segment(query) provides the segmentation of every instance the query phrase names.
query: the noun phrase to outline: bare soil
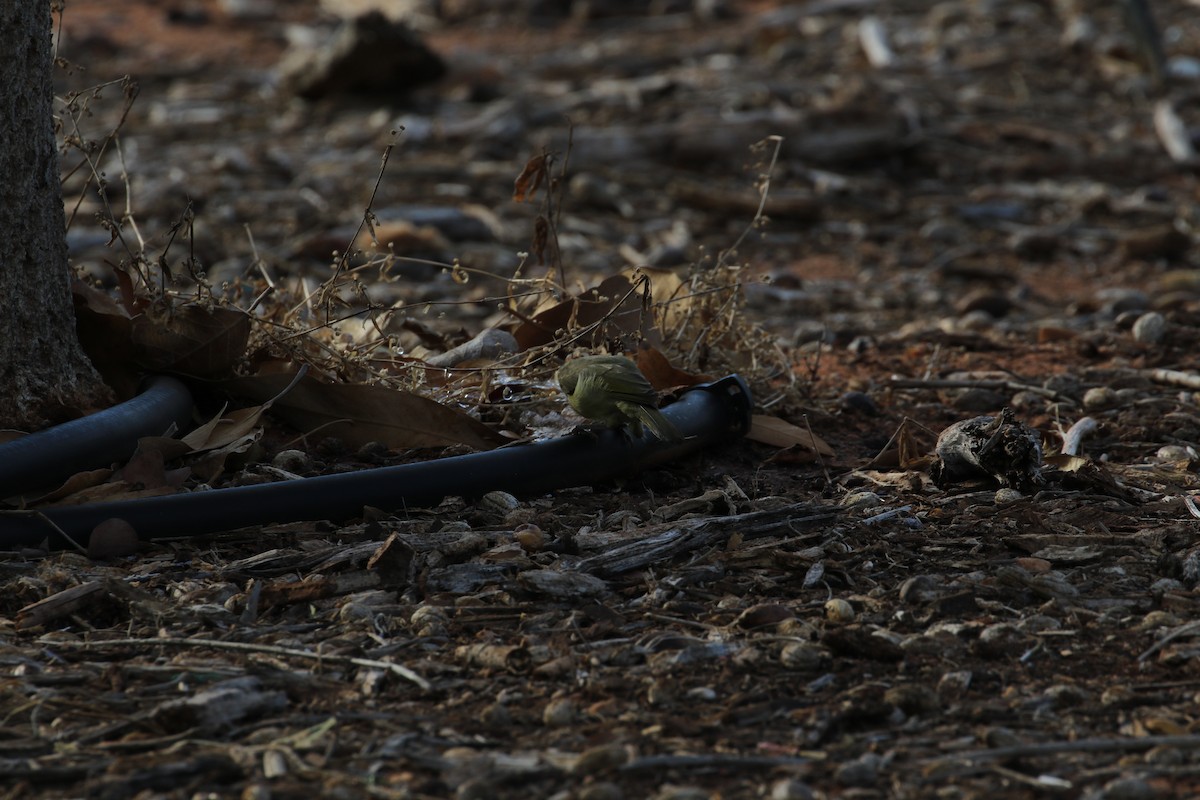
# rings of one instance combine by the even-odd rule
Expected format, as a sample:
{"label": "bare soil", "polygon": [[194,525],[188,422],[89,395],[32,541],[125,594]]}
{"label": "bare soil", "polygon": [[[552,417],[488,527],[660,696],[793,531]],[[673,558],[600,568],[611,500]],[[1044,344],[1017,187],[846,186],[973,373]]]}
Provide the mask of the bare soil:
{"label": "bare soil", "polygon": [[[1196,353],[1200,330],[1196,163],[1163,144],[1173,119],[1196,141],[1200,14],[1185,0],[1154,2],[1169,72],[1158,86],[1130,25],[1113,3],[729,2],[714,19],[683,12],[630,13],[625,3],[591,3],[591,14],[533,13],[533,4],[441,4],[456,15],[420,33],[451,69],[441,82],[400,92],[302,101],[283,92],[275,69],[298,26],[333,21],[312,3],[265,3],[262,16],[233,13],[249,3],[72,0],[63,19],[64,92],[131,75],[141,88],[120,136],[129,185],[113,152],[105,163],[113,203],[130,205],[149,253],[164,248],[190,201],[195,217],[192,253],[213,285],[234,284],[264,264],[279,281],[322,280],[357,231],[389,143],[396,142],[372,203],[382,226],[417,208],[467,208],[489,233],[458,238],[396,227],[396,251],[489,273],[464,286],[439,270],[414,265],[401,282],[370,288],[386,301],[453,300],[428,326],[452,343],[479,332],[531,243],[538,204],[513,202],[513,178],[544,147],[568,157],[558,241],[570,286],[590,286],[630,264],[651,263],[683,273],[738,243],[745,302],[736,313],[760,327],[794,366],[793,375],[753,374],[761,411],[814,431],[833,455],[745,440],[619,482],[530,498],[491,497],[336,526],[316,521],[143,546],[136,556],[101,563],[76,553],[15,553],[2,565],[0,795],[10,797],[1096,798],[1200,796],[1197,515],[1193,504],[1200,432]],[[936,486],[927,475],[937,434],[951,423],[1008,407],[1057,454],[1065,430],[1085,416],[1097,422],[1075,459],[1050,459],[1036,489],[1018,493],[985,481]],[[111,287],[113,250],[95,216],[102,206],[77,172],[66,179],[74,261],[84,273]],[[324,447],[308,452],[311,475],[414,456]],[[296,432],[267,420],[261,456],[268,463]],[[120,113],[120,102],[100,97],[89,120],[99,137]],[[770,176],[766,220],[754,223],[764,176]],[[863,45],[878,25],[892,58]]]}

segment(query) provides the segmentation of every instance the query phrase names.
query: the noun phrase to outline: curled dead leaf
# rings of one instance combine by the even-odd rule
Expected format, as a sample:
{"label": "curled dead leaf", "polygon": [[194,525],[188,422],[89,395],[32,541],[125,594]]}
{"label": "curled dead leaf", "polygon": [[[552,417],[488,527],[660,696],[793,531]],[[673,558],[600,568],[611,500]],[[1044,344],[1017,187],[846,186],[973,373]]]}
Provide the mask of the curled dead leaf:
{"label": "curled dead leaf", "polygon": [[443,447],[462,444],[477,450],[487,450],[507,441],[502,435],[465,413],[425,397],[380,386],[323,383],[311,377],[305,376],[283,397],[278,396],[295,378],[290,374],[268,374],[223,381],[220,387],[233,395],[264,402],[275,398],[270,406],[275,414],[302,432],[339,437],[351,446],[357,447],[372,442],[381,442],[394,449]]}
{"label": "curled dead leaf", "polygon": [[746,438],[765,444],[778,447],[799,447],[819,454],[826,457],[831,457],[835,454],[832,448],[814,433],[776,417],[756,414],[752,418],[752,424]]}

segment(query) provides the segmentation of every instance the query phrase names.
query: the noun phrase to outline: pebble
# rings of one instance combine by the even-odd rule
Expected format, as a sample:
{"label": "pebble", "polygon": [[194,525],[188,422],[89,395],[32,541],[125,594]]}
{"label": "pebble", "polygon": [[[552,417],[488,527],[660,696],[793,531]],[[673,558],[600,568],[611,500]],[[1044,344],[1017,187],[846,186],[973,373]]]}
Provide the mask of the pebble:
{"label": "pebble", "polygon": [[1088,411],[1106,409],[1114,406],[1117,402],[1117,392],[1110,387],[1104,386],[1090,388],[1086,391],[1083,397],[1083,407]]}
{"label": "pebble", "polygon": [[953,397],[951,404],[954,408],[961,411],[978,413],[991,412],[1004,407],[1007,403],[1007,397],[999,392],[989,389],[976,387],[959,390]]}
{"label": "pebble", "polygon": [[861,391],[847,391],[841,395],[838,401],[838,409],[845,413],[861,414],[865,416],[878,416],[882,411],[871,396]]}
{"label": "pebble", "polygon": [[610,743],[596,746],[589,749],[580,754],[570,771],[574,775],[592,775],[613,770],[626,763],[629,758],[629,752],[623,745]]}
{"label": "pebble", "polygon": [[945,700],[955,700],[962,697],[969,688],[973,678],[973,672],[962,670],[960,671],[952,671],[944,673],[938,681],[937,690],[939,697]]}
{"label": "pebble", "polygon": [[846,600],[839,598],[835,598],[826,602],[824,607],[826,618],[833,622],[841,624],[853,622],[856,617],[856,613],[852,605]]}
{"label": "pebble", "polygon": [[940,707],[940,699],[933,689],[924,684],[913,683],[897,685],[884,692],[884,700],[910,716],[928,714],[937,711]]}
{"label": "pebble", "polygon": [[1190,447],[1178,445],[1166,445],[1157,450],[1155,456],[1157,460],[1164,462],[1189,462],[1197,456],[1196,452]]}
{"label": "pebble", "polygon": [[996,506],[1003,506],[1008,505],[1017,501],[1023,499],[1024,495],[1018,490],[1006,487],[996,491],[994,497],[994,502]]}
{"label": "pebble", "polygon": [[880,762],[880,756],[868,752],[859,758],[841,765],[835,770],[835,780],[843,786],[864,788],[871,787],[877,782]]}
{"label": "pebble", "polygon": [[1036,392],[1023,390],[1014,394],[1010,401],[1011,406],[1017,411],[1026,412],[1042,412],[1045,408],[1047,404],[1047,398],[1043,395]]}
{"label": "pebble", "polygon": [[804,642],[792,642],[785,645],[780,652],[780,662],[786,667],[802,672],[819,672],[829,660],[829,651],[810,643]]}
{"label": "pebble", "polygon": [[1153,800],[1159,797],[1159,793],[1142,778],[1129,776],[1117,778],[1110,781],[1098,792],[1088,796],[1100,800]]}
{"label": "pebble", "polygon": [[308,454],[300,450],[290,449],[281,451],[272,459],[272,466],[288,472],[300,475],[313,470],[313,463]]}
{"label": "pebble", "polygon": [[1065,709],[1080,706],[1090,699],[1090,695],[1086,690],[1071,684],[1057,684],[1047,688],[1041,696],[1055,709]]}
{"label": "pebble", "polygon": [[1007,623],[997,623],[988,626],[982,630],[973,648],[978,655],[987,658],[1017,657],[1021,655],[1027,645],[1028,637],[1011,624]]}
{"label": "pebble", "polygon": [[1168,324],[1166,318],[1158,312],[1148,312],[1138,317],[1132,328],[1132,335],[1135,341],[1145,344],[1154,344],[1160,342],[1165,336]]}
{"label": "pebble", "polygon": [[681,786],[667,785],[662,787],[659,791],[652,796],[653,800],[710,800],[713,796],[705,789],[695,786]]}
{"label": "pebble", "polygon": [[508,493],[501,491],[490,491],[481,497],[479,504],[482,509],[496,512],[505,513],[517,509],[520,504],[519,500],[514,496]]}
{"label": "pebble", "polygon": [[545,725],[552,727],[564,727],[573,723],[576,717],[576,711],[574,703],[568,699],[553,699],[544,707],[542,718]]}
{"label": "pebble", "polygon": [[579,800],[623,800],[625,795],[621,789],[617,784],[609,782],[599,782],[588,785],[581,789],[578,795]]}
{"label": "pebble", "polygon": [[772,785],[769,796],[770,800],[814,800],[815,795],[811,787],[801,781],[789,777],[778,781]]}
{"label": "pebble", "polygon": [[1044,380],[1042,384],[1042,388],[1070,398],[1077,398],[1082,388],[1082,385],[1078,377],[1067,373],[1060,373],[1049,377]]}
{"label": "pebble", "polygon": [[867,491],[858,491],[845,495],[839,504],[847,508],[869,508],[882,505],[883,501],[879,495],[873,492]]}

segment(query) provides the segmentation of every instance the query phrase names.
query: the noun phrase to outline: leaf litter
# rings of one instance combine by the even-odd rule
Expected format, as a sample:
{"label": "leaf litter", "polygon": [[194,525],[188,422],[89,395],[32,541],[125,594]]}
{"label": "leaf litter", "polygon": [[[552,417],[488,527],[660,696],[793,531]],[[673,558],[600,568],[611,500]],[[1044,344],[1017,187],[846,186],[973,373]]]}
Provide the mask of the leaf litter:
{"label": "leaf litter", "polygon": [[[864,21],[779,7],[812,46],[774,58],[809,60],[861,45],[868,61],[847,66],[856,80],[804,89],[831,109],[783,138],[814,165],[788,163],[822,193],[717,191],[685,175],[664,190],[677,202],[752,217],[817,226],[808,238],[854,245],[778,263],[768,284],[731,254],[673,269],[577,270],[562,257],[562,191],[540,150],[508,198],[543,204],[530,223],[533,261],[502,277],[467,263],[422,264],[460,296],[400,294],[411,264],[388,248],[340,253],[329,281],[297,276],[264,261],[227,286],[211,283],[193,256],[176,257],[196,231],[184,216],[164,259],[131,245],[114,277],[120,302],[77,292],[86,325],[106,344],[110,381],[129,387],[139,371],[173,365],[198,385],[207,432],[174,457],[149,445],[120,470],[123,493],[178,487],[200,489],[193,460],[232,447],[202,468],[204,484],[238,483],[285,448],[300,448],[312,473],[413,459],[530,436],[563,406],[549,375],[571,351],[621,350],[634,354],[661,392],[736,370],[752,380],[768,445],[748,443],[607,487],[585,487],[531,500],[501,494],[388,516],[368,509],[356,524],[296,523],[139,547],[130,556],[15,553],[8,559],[0,654],[9,666],[5,774],[13,796],[214,792],[417,796],[901,797],[1186,796],[1194,793],[1195,540],[1195,407],[1189,350],[1195,343],[1194,298],[1173,295],[1162,330],[1092,308],[1041,310],[1056,288],[1011,258],[1062,252],[1061,279],[1095,281],[1099,221],[1129,234],[1115,239],[1116,272],[1144,285],[1161,258],[1180,259],[1175,236],[1132,236],[1164,212],[1154,193],[1187,197],[1194,179],[1171,172],[1139,201],[1121,181],[1131,162],[1176,159],[1181,145],[1119,139],[1106,154],[1088,132],[1038,119],[998,126],[989,117],[1021,60],[1006,38],[1047,9],[1015,9],[991,38],[943,51],[962,69],[938,72],[939,87],[962,103],[964,119],[940,126],[903,35],[920,32],[930,48],[984,30],[984,20],[899,7]],[[1008,404],[1053,453],[1058,435],[1084,413],[1100,421],[1061,464],[1046,458],[1042,486],[1024,493],[982,479],[936,488],[926,476],[938,430]],[[890,158],[890,169],[970,160],[998,179],[983,189],[944,170],[938,188],[960,201],[960,215],[924,202],[894,206],[885,172],[836,165]],[[1135,80],[1121,49],[1104,49],[1079,32],[1111,19],[1081,6],[1074,54],[1123,87]],[[425,357],[503,327],[518,346],[474,361],[433,365]],[[651,154],[662,168],[740,130],[729,115]],[[960,299],[963,277],[1029,290]],[[913,131],[888,118],[896,91],[928,125]],[[1087,161],[1103,186],[1082,191],[1063,170]],[[848,263],[869,277],[851,301],[836,282]],[[755,47],[789,41],[773,17],[763,17]],[[137,242],[132,221],[109,213],[112,242]],[[309,370],[289,419],[285,389],[301,366]],[[828,329],[804,340],[805,311],[816,307]],[[972,246],[932,253],[966,224]],[[572,158],[586,169],[588,136],[577,130]],[[1115,119],[1113,93],[1086,111]],[[1074,215],[1073,225],[1034,230],[1044,219]],[[873,398],[879,414],[846,397],[847,389]],[[676,93],[692,91],[687,73],[671,73]],[[1029,180],[1041,173],[1064,177],[1058,189]],[[1173,107],[1153,114],[1180,127]],[[1039,73],[1025,73],[1037,105]],[[380,233],[370,210],[359,228]]]}

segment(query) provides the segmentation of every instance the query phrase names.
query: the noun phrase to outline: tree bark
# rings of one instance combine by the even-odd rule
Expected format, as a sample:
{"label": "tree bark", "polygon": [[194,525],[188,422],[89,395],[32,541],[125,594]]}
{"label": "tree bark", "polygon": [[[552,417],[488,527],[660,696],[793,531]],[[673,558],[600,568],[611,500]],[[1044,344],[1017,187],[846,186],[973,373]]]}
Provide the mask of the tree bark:
{"label": "tree bark", "polygon": [[53,123],[51,13],[49,0],[0,1],[0,177],[0,301],[5,309],[0,315],[0,427],[31,428],[66,419],[105,402],[109,393],[79,344],[74,320],[58,154]]}

